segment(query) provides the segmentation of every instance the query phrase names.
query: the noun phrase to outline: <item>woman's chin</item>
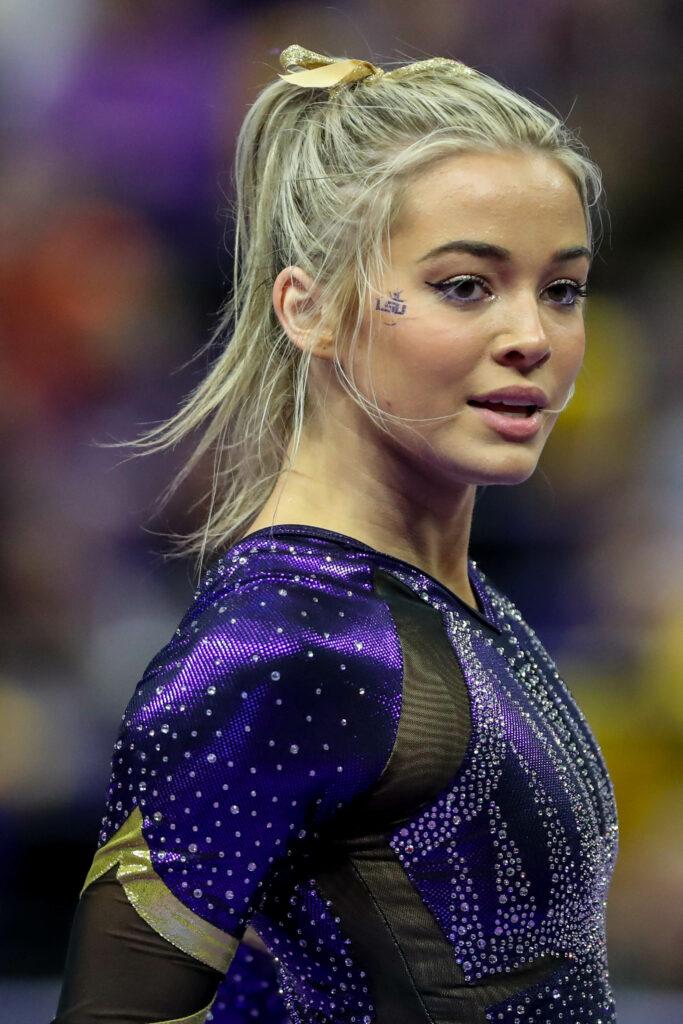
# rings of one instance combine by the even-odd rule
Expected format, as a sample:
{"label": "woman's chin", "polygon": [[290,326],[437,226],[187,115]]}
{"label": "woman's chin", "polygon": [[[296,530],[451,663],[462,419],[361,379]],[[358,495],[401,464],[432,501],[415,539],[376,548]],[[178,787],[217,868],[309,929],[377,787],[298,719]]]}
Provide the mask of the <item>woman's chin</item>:
{"label": "woman's chin", "polygon": [[479,485],[513,485],[523,483],[532,476],[538,464],[540,453],[536,448],[532,450],[530,446],[523,447],[519,446],[516,451],[498,452],[490,452],[473,471],[474,481]]}

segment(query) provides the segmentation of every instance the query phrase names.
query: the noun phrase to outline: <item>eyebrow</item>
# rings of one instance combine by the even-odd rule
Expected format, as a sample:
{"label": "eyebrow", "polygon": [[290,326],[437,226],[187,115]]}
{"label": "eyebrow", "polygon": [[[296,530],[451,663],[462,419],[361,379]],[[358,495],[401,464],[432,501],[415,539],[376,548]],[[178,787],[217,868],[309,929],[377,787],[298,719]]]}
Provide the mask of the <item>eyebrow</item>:
{"label": "eyebrow", "polygon": [[[462,252],[481,257],[497,260],[501,262],[509,262],[513,259],[511,251],[500,246],[480,241],[454,240],[445,243],[431,250],[420,258],[417,262],[419,263],[446,253],[455,252]],[[551,262],[566,262],[585,255],[592,262],[592,252],[584,246],[574,246],[557,250],[551,258]]]}

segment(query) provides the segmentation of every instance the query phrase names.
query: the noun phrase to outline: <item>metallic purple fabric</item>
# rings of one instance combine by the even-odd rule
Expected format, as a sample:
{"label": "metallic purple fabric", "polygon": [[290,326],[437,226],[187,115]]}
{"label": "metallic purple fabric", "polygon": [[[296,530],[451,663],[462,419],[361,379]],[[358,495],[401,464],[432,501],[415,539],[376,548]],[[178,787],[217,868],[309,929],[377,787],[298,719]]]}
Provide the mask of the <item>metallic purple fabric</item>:
{"label": "metallic purple fabric", "polygon": [[[274,954],[281,992],[291,1024],[372,1024],[376,1019],[368,978],[313,880],[296,886],[278,918],[261,913],[274,865],[316,840],[317,828],[379,779],[395,744],[402,701],[403,664],[401,646],[388,605],[373,591],[372,570],[379,564],[439,610],[471,697],[472,735],[463,765],[437,800],[388,838],[406,873],[446,936],[469,984],[551,953],[570,960],[547,981],[486,1009],[486,1020],[514,1024],[572,1021],[582,1024],[611,1024],[615,1019],[605,944],[605,901],[617,849],[616,807],[607,769],[586,721],[537,638],[516,609],[471,561],[469,575],[486,619],[504,632],[508,646],[497,645],[457,597],[418,568],[338,533],[307,526],[280,526],[255,532],[228,550],[208,571],[174,637],[150,662],[124,714],[114,754],[108,804],[98,843],[102,846],[138,804],[143,814],[143,830],[156,870],[172,893],[201,918],[239,939],[251,921]],[[227,1002],[234,985],[230,969],[209,1018],[222,1024],[234,1020]]]}

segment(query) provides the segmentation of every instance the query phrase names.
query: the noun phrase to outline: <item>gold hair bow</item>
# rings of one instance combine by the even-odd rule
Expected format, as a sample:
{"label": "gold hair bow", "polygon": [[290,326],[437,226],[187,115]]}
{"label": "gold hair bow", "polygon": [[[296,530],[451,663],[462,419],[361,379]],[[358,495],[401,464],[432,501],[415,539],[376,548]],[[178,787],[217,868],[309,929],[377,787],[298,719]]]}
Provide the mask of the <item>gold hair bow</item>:
{"label": "gold hair bow", "polygon": [[[293,44],[280,53],[280,64],[288,74],[279,74],[281,79],[292,84],[306,88],[331,88],[340,86],[362,79],[373,81],[384,76],[394,78],[405,77],[419,71],[437,67],[448,68],[465,77],[475,76],[478,72],[461,62],[447,58],[437,57],[412,63],[387,72],[366,60],[353,59],[339,60],[306,49],[297,44]],[[305,69],[292,72],[291,68],[301,68]]]}

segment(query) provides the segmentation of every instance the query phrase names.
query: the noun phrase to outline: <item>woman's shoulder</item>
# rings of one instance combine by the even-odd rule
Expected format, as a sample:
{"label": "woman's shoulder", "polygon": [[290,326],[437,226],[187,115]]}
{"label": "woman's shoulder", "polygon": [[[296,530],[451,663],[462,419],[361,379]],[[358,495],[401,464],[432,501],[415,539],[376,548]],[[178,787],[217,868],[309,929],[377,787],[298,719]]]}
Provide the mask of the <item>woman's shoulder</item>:
{"label": "woman's shoulder", "polygon": [[326,592],[342,594],[344,588],[354,588],[357,593],[372,593],[371,570],[371,549],[362,545],[351,547],[336,542],[321,531],[306,532],[307,528],[301,527],[302,533],[280,528],[276,534],[263,530],[244,537],[214,559],[197,589],[195,597],[224,588],[238,590],[244,587],[254,587],[279,578],[314,589],[325,588]]}
{"label": "woman's shoulder", "polygon": [[[185,777],[191,787],[201,776],[217,777],[228,770],[232,780],[243,777],[246,788],[253,772],[282,773],[292,786],[301,775],[302,794],[314,789],[320,813],[327,813],[356,788],[371,784],[387,763],[396,737],[401,701],[403,667],[399,643],[391,617],[374,596],[367,569],[355,568],[321,548],[310,556],[306,542],[283,547],[259,542],[254,548],[238,545],[215,563],[206,575],[170,641],[152,659],[135,688],[122,717],[114,758],[113,793],[134,795],[139,771],[155,776],[153,789],[160,793],[163,779]],[[103,839],[124,820],[126,799],[121,798],[109,818]],[[141,777],[140,789],[152,781]]]}
{"label": "woman's shoulder", "polygon": [[384,719],[383,708],[400,704],[403,667],[399,637],[389,607],[376,595],[372,582],[372,567],[365,558],[353,558],[333,545],[313,539],[271,539],[267,536],[233,546],[210,566],[172,637],[152,658],[137,685],[125,714],[128,721],[165,721],[172,706],[202,706],[202,713],[224,718],[239,714],[239,709],[263,702],[280,718],[307,702],[359,724],[364,719]]}
{"label": "woman's shoulder", "polygon": [[372,566],[364,552],[350,552],[319,537],[261,536],[247,537],[213,560],[204,574],[169,643],[156,654],[146,669],[145,675],[156,673],[164,663],[200,649],[203,662],[213,656],[249,657],[249,650],[254,662],[274,659],[300,645],[315,653],[357,654],[364,649],[363,633],[392,629],[391,619],[375,591],[372,580]]}

